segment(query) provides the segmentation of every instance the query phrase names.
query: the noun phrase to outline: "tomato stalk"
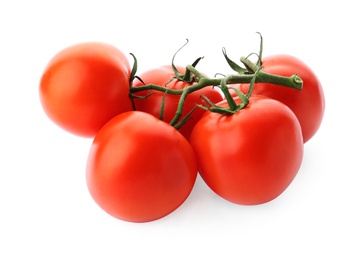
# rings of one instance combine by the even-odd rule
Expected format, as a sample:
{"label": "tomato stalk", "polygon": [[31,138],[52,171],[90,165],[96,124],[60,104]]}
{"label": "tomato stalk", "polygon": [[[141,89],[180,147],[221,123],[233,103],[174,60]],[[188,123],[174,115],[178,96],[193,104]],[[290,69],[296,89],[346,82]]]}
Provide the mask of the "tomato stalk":
{"label": "tomato stalk", "polygon": [[[181,117],[186,97],[191,93],[208,86],[219,86],[229,104],[230,108],[227,112],[226,110],[212,109],[216,112],[231,114],[241,109],[242,107],[236,105],[232,97],[229,92],[228,84],[251,83],[260,83],[258,82],[270,83],[300,90],[302,89],[302,79],[296,74],[286,77],[267,73],[258,68],[254,74],[235,74],[220,78],[209,78],[200,73],[193,65],[186,65],[187,70],[198,78],[197,82],[186,88],[179,90],[170,89],[164,86],[152,84],[148,84],[138,87],[130,88],[130,92],[131,96],[135,97],[134,93],[140,92],[141,91],[152,90],[164,92],[165,94],[180,95],[180,99],[178,105],[176,113],[170,124],[175,126]],[[237,93],[242,100],[250,97],[251,93],[245,96],[241,93]],[[242,102],[244,108],[247,105],[246,101]]]}
{"label": "tomato stalk", "polygon": [[[220,86],[222,81],[222,80],[226,80],[226,84],[250,83],[255,76],[255,83],[270,83],[286,87],[293,88],[297,90],[302,90],[302,86],[303,82],[301,78],[296,74],[289,77],[286,77],[267,73],[261,70],[256,74],[230,75],[224,78],[209,78],[204,76],[196,71],[193,72],[199,78],[198,82],[186,88],[188,91],[184,89],[179,90],[169,89],[167,87],[153,84],[147,84],[143,86],[131,88],[130,90],[130,94],[148,90],[154,90],[164,92],[175,95],[181,95],[185,92],[192,92],[208,86]],[[191,67],[189,64],[186,69],[190,69]]]}
{"label": "tomato stalk", "polygon": [[[180,97],[175,115],[169,123],[176,128],[180,128],[183,123],[187,121],[187,118],[183,118],[179,123],[180,118],[182,114],[186,98],[191,93],[206,87],[214,86],[219,87],[228,103],[229,107],[225,108],[219,107],[204,96],[201,97],[206,106],[198,105],[186,116],[188,117],[197,107],[214,112],[224,114],[232,114],[242,109],[247,106],[255,83],[269,83],[298,90],[302,90],[303,81],[297,74],[287,77],[268,73],[262,70],[262,65],[261,61],[263,45],[262,35],[261,38],[258,60],[256,64],[246,57],[241,57],[240,60],[246,68],[240,66],[228,57],[225,48],[221,49],[228,64],[237,74],[228,75],[221,78],[210,78],[204,75],[195,68],[198,63],[203,57],[196,59],[194,63],[186,66],[186,72],[182,75],[174,65],[174,61],[177,51],[174,55],[172,61],[172,66],[175,76],[163,86],[152,84],[145,84],[142,80],[143,86],[135,87],[130,87],[130,95],[134,104],[133,98],[143,98],[135,93],[139,92],[153,90],[163,92],[165,97],[167,94],[176,95],[180,95]],[[184,89],[171,89],[166,86],[173,80],[184,81],[192,84]],[[231,84],[242,84],[249,83],[250,87],[246,96],[240,90],[228,86]],[[130,79],[131,86],[134,78],[141,79],[135,75],[137,68],[137,59],[131,54],[134,58],[134,66],[132,70],[134,74]],[[229,90],[233,89],[241,100],[241,104],[236,104]],[[164,109],[164,97],[163,99],[161,110]],[[189,42],[187,41],[178,51],[178,52]],[[160,115],[164,114],[162,110]]]}

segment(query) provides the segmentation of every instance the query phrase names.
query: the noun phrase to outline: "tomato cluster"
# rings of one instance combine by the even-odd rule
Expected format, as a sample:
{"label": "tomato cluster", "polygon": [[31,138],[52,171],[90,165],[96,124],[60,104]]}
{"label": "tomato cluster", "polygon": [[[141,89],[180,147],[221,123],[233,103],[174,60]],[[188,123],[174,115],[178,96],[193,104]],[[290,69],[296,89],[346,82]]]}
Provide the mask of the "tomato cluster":
{"label": "tomato cluster", "polygon": [[210,78],[196,69],[199,58],[191,65],[183,66],[167,65],[151,69],[138,75],[136,59],[132,68],[126,56],[116,47],[104,43],[90,42],[71,46],[61,51],[51,59],[44,71],[40,83],[40,100],[44,111],[58,126],[78,136],[93,138],[86,165],[86,180],[89,192],[96,203],[109,214],[119,219],[132,222],[145,222],[160,219],[177,209],[188,197],[194,186],[198,174],[215,193],[230,202],[245,205],[255,205],[265,203],[278,197],[292,182],[302,163],[304,143],[311,139],[320,126],[324,111],[324,96],[321,85],[315,74],[302,61],[290,56],[275,56],[262,59],[260,54],[257,63],[252,63],[247,59],[241,60],[245,67],[238,66],[224,54],[228,62],[237,73],[223,78]]}

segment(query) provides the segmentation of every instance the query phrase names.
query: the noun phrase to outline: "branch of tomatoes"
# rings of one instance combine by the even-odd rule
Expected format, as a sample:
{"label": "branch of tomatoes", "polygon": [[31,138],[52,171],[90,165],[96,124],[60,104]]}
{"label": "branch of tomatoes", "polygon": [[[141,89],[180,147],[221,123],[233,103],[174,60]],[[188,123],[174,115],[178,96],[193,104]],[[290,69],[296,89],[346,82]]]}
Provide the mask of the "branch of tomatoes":
{"label": "branch of tomatoes", "polygon": [[[188,41],[174,54],[171,65],[175,75],[164,85],[146,84],[139,77],[135,75],[137,70],[137,58],[131,53],[134,59],[134,63],[130,79],[130,94],[134,108],[134,98],[147,98],[151,93],[144,97],[135,94],[144,91],[150,91],[154,90],[164,93],[161,105],[161,118],[164,110],[165,100],[166,94],[179,95],[180,97],[175,115],[170,122],[171,125],[178,129],[184,124],[195,109],[198,108],[221,114],[231,115],[239,111],[248,105],[255,83],[269,83],[298,90],[302,90],[303,81],[296,73],[288,77],[269,73],[263,71],[261,59],[262,59],[263,39],[260,33],[260,48],[258,56],[258,60],[255,65],[249,58],[252,54],[246,57],[241,57],[240,61],[245,67],[239,65],[228,57],[225,48],[221,49],[228,64],[236,73],[219,78],[211,78],[205,75],[196,69],[196,66],[202,57],[195,60],[191,65],[187,65],[185,73],[180,73],[174,64],[175,55],[188,43]],[[190,113],[180,120],[183,113],[184,104],[188,95],[199,90],[209,86],[217,87],[220,89],[228,103],[228,107],[221,107],[212,102],[209,98],[203,95],[201,97],[205,105],[197,105]],[[192,83],[183,89],[171,89],[166,86],[173,80]],[[231,84],[241,84],[246,83],[250,84],[249,91],[245,94],[236,88],[230,87]],[[143,84],[144,86],[132,87],[132,82],[137,77]],[[242,102],[237,104],[229,90],[231,90],[235,92]]]}
{"label": "branch of tomatoes", "polygon": [[210,78],[195,68],[202,56],[186,67],[175,66],[173,57],[172,64],[152,69],[137,76],[137,61],[134,55],[133,69],[123,52],[109,44],[94,42],[77,44],[64,49],[53,57],[44,70],[40,83],[40,100],[46,114],[62,128],[77,135],[94,138],[87,161],[86,180],[90,193],[97,204],[114,217],[131,222],[145,222],[158,219],[172,212],[188,197],[194,185],[198,173],[209,187],[221,197],[234,203],[245,205],[254,205],[267,202],[279,196],[290,184],[301,166],[303,155],[303,146],[317,131],[321,123],[325,106],[324,95],[320,81],[310,68],[298,58],[288,55],[273,55],[262,59],[262,39],[256,64],[247,57],[240,58],[241,66],[227,56],[226,50],[222,49],[226,61],[236,73],[218,78]]}

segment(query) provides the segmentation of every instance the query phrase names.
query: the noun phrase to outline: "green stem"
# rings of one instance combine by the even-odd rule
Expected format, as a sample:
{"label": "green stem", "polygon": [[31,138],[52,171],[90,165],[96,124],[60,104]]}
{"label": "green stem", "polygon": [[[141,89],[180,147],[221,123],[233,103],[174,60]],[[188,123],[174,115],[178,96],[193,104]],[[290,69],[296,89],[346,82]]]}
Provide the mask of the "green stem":
{"label": "green stem", "polygon": [[[248,59],[244,57],[241,57],[241,62],[247,67],[252,70],[254,74],[249,74],[245,76],[251,76],[249,77],[253,78],[255,73],[257,74],[255,79],[255,83],[259,83],[261,82],[265,83],[269,83],[292,88],[299,90],[303,89],[302,88],[303,82],[301,78],[296,74],[293,75],[289,77],[286,77],[273,74],[270,74],[260,69],[260,67],[253,63]],[[248,83],[250,83],[251,79],[250,81],[248,77],[247,82]],[[247,83],[245,82],[237,82],[240,83]]]}
{"label": "green stem", "polygon": [[185,88],[184,88],[180,97],[178,104],[177,110],[173,119],[171,120],[170,125],[175,126],[178,122],[178,121],[182,115],[182,113],[184,105],[185,100],[188,94],[191,93],[191,88],[189,87]]}
{"label": "green stem", "polygon": [[286,77],[267,73],[261,70],[260,70],[255,80],[255,83],[261,83],[259,82],[274,84],[286,87],[293,88],[297,90],[302,90],[303,82],[301,78],[296,74],[291,75],[290,77]]}
{"label": "green stem", "polygon": [[170,124],[174,126],[178,121],[180,118],[181,117],[184,106],[185,100],[188,94],[189,94],[205,87],[208,86],[215,85],[213,84],[209,84],[211,83],[210,79],[206,78],[200,78],[200,80],[199,82],[180,90],[181,94],[178,104],[177,110],[175,115],[173,119],[171,120]]}
{"label": "green stem", "polygon": [[[301,78],[296,74],[292,75],[293,76],[287,77],[281,76],[267,73],[261,70],[256,74],[255,82],[256,83],[267,83],[274,84],[299,90],[303,89],[302,88],[303,82]],[[229,76],[229,80],[228,80],[227,84],[246,83],[250,83],[253,78],[255,75],[253,74],[245,74],[243,75],[233,75]]]}
{"label": "green stem", "polygon": [[228,78],[227,76],[226,78],[222,79],[221,82],[221,89],[227,101],[229,108],[231,111],[235,111],[237,108],[237,106],[232,96],[229,91],[229,89],[226,82],[227,82]]}
{"label": "green stem", "polygon": [[187,70],[188,70],[198,78],[201,79],[206,78],[206,76],[205,76],[197,70],[194,66],[190,65],[188,65],[186,66]]}
{"label": "green stem", "polygon": [[133,87],[130,90],[130,92],[131,94],[143,91],[152,90],[156,90],[162,92],[166,92],[167,94],[180,95],[182,94],[182,90],[178,90],[170,89],[169,88],[158,85],[152,84],[148,84],[143,86]]}
{"label": "green stem", "polygon": [[[299,90],[301,90],[303,82],[301,78],[296,74],[289,77],[280,76],[272,74],[267,73],[261,70],[257,74],[255,79],[255,83],[261,83],[261,82],[274,84]],[[136,87],[132,87],[130,90],[131,94],[147,90],[155,90],[163,92],[167,92],[167,94],[180,95],[183,93],[183,90],[176,90],[153,84],[147,84],[147,85]],[[205,77],[201,74],[199,74],[200,81],[188,87],[192,89],[191,93],[192,92],[200,89],[207,86],[214,86],[221,85],[221,81],[225,78],[209,78]],[[252,74],[248,74],[244,75],[232,75],[228,76],[227,84],[250,83],[254,76],[256,75]]]}
{"label": "green stem", "polygon": [[[192,92],[193,92],[208,86],[221,86],[221,88],[229,105],[231,111],[236,110],[236,105],[228,90],[228,84],[249,83],[261,83],[261,82],[274,84],[299,90],[301,90],[303,82],[301,78],[297,74],[287,77],[266,73],[254,65],[248,64],[248,67],[253,70],[255,69],[255,73],[251,74],[242,74],[232,75],[222,78],[207,78],[192,66],[188,65],[187,68],[194,75],[199,78],[199,81],[181,90],[175,90],[165,87],[153,84],[149,84],[142,86],[129,88],[131,94],[142,91],[149,90],[155,90],[166,93],[164,94],[180,95],[177,111],[170,123],[173,127],[177,124],[182,114],[183,109],[186,97]],[[251,94],[249,92],[246,98],[248,98]]]}

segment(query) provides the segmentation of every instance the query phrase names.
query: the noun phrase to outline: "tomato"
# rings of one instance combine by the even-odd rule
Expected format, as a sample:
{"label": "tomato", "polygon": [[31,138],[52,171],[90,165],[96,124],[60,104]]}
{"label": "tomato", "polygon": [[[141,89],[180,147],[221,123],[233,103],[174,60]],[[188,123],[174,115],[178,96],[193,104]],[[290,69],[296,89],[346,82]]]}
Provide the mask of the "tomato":
{"label": "tomato", "polygon": [[[192,85],[193,83],[186,82],[175,79],[169,82],[175,75],[171,65],[166,65],[149,70],[139,75],[145,84],[153,84],[161,86],[165,86],[170,89],[179,90]],[[214,103],[221,101],[223,98],[219,91],[215,90],[212,86],[209,86],[189,94],[185,101],[184,107],[181,118],[185,116],[194,108],[196,104],[202,104],[201,95],[204,95],[210,99]],[[162,92],[150,90],[149,92],[153,94],[144,99],[134,99],[135,106],[138,111],[143,111],[151,114],[159,118],[161,105],[164,93]],[[174,118],[178,105],[180,95],[167,94],[165,100],[163,120],[169,123]],[[195,124],[201,117],[204,112],[202,108],[197,108],[191,115],[189,120],[178,130],[188,139]],[[133,83],[133,87],[143,86],[142,82],[136,79]],[[148,95],[148,91],[142,91],[135,94],[143,97]],[[185,68],[180,66],[176,66],[180,73],[185,73]]]}
{"label": "tomato", "polygon": [[[264,97],[255,96],[250,98],[250,103],[243,109],[231,115],[223,115],[207,111],[194,128],[191,135],[190,142],[196,154],[198,162],[200,175],[206,183],[216,194],[233,203],[244,205],[255,205],[265,203],[278,197],[290,184],[299,170],[303,156],[303,140],[300,125],[294,113],[285,105],[278,101]],[[226,106],[226,100],[217,105]]]}
{"label": "tomato", "polygon": [[131,111],[118,115],[103,126],[94,139],[88,156],[86,176],[89,192],[98,205],[109,214],[119,219],[132,222],[147,222],[161,218],[172,212],[184,202],[192,190],[197,174],[197,162],[193,151],[187,140],[172,126],[147,113],[138,111]]}
{"label": "tomato", "polygon": [[[303,79],[303,88],[301,91],[289,88],[266,83],[257,83],[254,87],[253,93],[267,96],[280,101],[287,105],[295,113],[301,125],[303,135],[303,139],[305,143],[313,137],[320,127],[323,118],[325,107],[325,103],[324,94],[321,83],[314,72],[302,61],[295,57],[288,55],[273,55],[262,59],[262,69],[266,72],[273,74],[284,76],[290,76],[293,74],[297,74]],[[245,93],[249,90],[249,84],[240,84],[240,90]]]}
{"label": "tomato", "polygon": [[130,67],[129,62],[125,55],[118,49],[113,46],[104,43],[92,42],[78,44],[65,48],[54,56],[49,62],[45,69],[41,78],[39,93],[42,106],[49,118],[62,128],[74,134],[85,137],[93,137],[102,126],[113,117],[118,114],[133,109],[129,93],[129,87]]}

